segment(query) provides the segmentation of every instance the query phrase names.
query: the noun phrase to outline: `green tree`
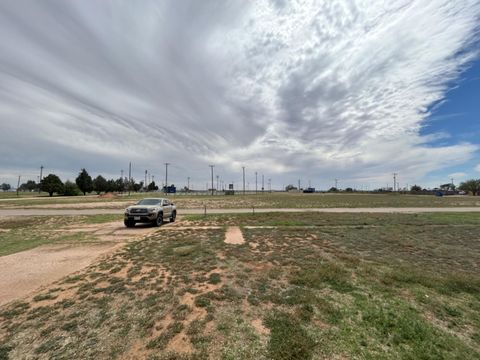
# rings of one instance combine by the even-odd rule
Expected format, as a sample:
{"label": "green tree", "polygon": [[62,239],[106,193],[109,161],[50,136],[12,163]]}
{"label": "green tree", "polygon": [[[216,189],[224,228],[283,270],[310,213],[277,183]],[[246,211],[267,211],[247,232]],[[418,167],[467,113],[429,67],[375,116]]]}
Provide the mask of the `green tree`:
{"label": "green tree", "polygon": [[28,180],[27,182],[20,185],[19,189],[22,191],[34,191],[38,189],[38,185],[35,181],[31,180]]}
{"label": "green tree", "polygon": [[293,186],[295,185],[290,184],[285,187],[285,191],[288,191],[297,190],[297,187]]}
{"label": "green tree", "polygon": [[50,194],[48,195],[51,196],[55,193],[59,194],[63,193],[63,186],[64,186],[62,182],[58,176],[54,174],[49,174],[49,175],[43,178],[41,182],[41,190]]}
{"label": "green tree", "polygon": [[7,191],[11,189],[11,185],[6,183],[2,183],[0,186],[0,187],[3,191]]}
{"label": "green tree", "polygon": [[103,176],[99,175],[93,180],[93,190],[99,194],[102,192],[107,192],[108,188],[108,183],[106,179]]}
{"label": "green tree", "polygon": [[459,190],[465,191],[469,193],[472,193],[473,196],[480,194],[480,179],[471,179],[461,183],[459,187]]}
{"label": "green tree", "polygon": [[93,189],[93,182],[91,177],[88,173],[84,167],[80,172],[75,181],[78,187],[83,193],[85,196],[87,192],[91,192]]}
{"label": "green tree", "polygon": [[64,185],[64,188],[63,195],[68,196],[75,196],[79,195],[80,191],[78,187],[75,183],[72,182],[67,180]]}
{"label": "green tree", "polygon": [[148,185],[147,190],[150,191],[155,191],[159,189],[157,185],[156,185],[154,181],[153,181]]}
{"label": "green tree", "polygon": [[418,192],[422,191],[422,188],[419,186],[415,184],[416,185],[411,186],[410,191],[414,192]]}

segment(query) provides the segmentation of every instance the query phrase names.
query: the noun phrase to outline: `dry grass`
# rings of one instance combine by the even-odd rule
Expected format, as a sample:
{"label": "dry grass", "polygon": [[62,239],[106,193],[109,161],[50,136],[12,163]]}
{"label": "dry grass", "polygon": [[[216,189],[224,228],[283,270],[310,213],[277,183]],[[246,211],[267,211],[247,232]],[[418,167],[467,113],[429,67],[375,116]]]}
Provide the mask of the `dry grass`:
{"label": "dry grass", "polygon": [[[182,229],[158,232],[144,240],[131,243],[114,255],[76,275],[65,279],[31,298],[0,308],[0,353],[15,358],[85,358],[108,359],[116,358],[175,359],[330,359],[334,358],[471,359],[480,357],[480,245],[478,229],[480,218],[475,214],[376,215],[346,214],[309,214],[306,219],[301,213],[263,216],[220,216],[189,219],[189,225],[207,225],[222,223],[233,226],[243,225],[244,245],[226,244],[224,228]],[[276,226],[272,228],[246,228],[245,225]]]}

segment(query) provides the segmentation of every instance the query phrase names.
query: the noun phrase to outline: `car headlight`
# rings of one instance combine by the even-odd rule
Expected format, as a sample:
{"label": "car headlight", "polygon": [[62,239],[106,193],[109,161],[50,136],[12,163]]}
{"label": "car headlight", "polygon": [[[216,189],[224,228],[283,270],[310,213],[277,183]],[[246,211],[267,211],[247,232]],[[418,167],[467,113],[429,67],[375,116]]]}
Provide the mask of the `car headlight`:
{"label": "car headlight", "polygon": [[124,212],[127,214],[129,213],[129,208],[126,208]]}

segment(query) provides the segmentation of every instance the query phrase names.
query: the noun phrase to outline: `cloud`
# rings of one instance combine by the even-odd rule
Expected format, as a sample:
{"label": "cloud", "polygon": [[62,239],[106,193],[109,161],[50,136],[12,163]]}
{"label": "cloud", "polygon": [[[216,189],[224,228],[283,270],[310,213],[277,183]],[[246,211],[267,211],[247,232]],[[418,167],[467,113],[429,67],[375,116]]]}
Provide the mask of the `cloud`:
{"label": "cloud", "polygon": [[480,172],[480,164],[479,164],[475,166],[474,169],[476,172]]}
{"label": "cloud", "polygon": [[443,99],[447,90],[476,54],[469,50],[476,38],[480,5],[477,1],[454,2],[443,0],[424,2],[399,1],[379,2],[322,1],[228,2],[218,1],[68,2],[56,1],[0,2],[0,107],[2,168],[3,173],[30,172],[42,164],[59,173],[76,174],[81,166],[95,172],[116,175],[132,160],[137,178],[146,168],[161,176],[164,162],[172,162],[171,177],[178,182],[191,175],[203,187],[209,176],[208,164],[213,163],[226,181],[240,179],[242,165],[246,165],[250,179],[255,171],[272,177],[274,183],[291,182],[298,178],[325,179],[341,178],[352,183],[383,183],[395,170],[407,181],[420,179],[430,172],[467,161],[478,148],[477,144],[463,143],[450,146],[433,146],[434,139],[419,134],[431,105]]}

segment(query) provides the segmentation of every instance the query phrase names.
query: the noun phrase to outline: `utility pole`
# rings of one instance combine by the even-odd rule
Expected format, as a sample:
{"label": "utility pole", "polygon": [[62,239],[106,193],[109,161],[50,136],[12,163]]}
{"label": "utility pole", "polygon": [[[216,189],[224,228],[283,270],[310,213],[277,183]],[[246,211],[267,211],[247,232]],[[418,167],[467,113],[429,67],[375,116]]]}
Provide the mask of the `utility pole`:
{"label": "utility pole", "polygon": [[[211,194],[213,197],[214,193],[214,187],[213,183],[214,175],[213,173],[214,165],[209,165],[209,166],[211,169]],[[208,183],[207,185],[207,190],[208,188]]]}
{"label": "utility pole", "polygon": [[269,192],[271,192],[271,178],[268,179]]}
{"label": "utility pole", "polygon": [[261,188],[263,194],[264,190],[264,174],[262,174],[262,190]]}
{"label": "utility pole", "polygon": [[39,183],[38,187],[39,186],[38,192],[40,195],[41,190],[41,186],[40,186],[42,179],[42,175],[44,166],[42,165],[41,164],[40,171]]}
{"label": "utility pole", "polygon": [[245,166],[242,166],[243,174],[243,195],[245,195]]}
{"label": "utility pole", "polygon": [[123,177],[124,171],[122,168],[121,173],[121,179],[123,183]]}
{"label": "utility pole", "polygon": [[129,164],[129,174],[128,189],[129,193],[128,193],[130,196],[131,180],[131,161]]}
{"label": "utility pole", "polygon": [[257,175],[258,175],[256,171],[255,173],[255,194],[257,194],[257,188],[258,190],[257,186],[258,186],[257,184],[258,180]]}
{"label": "utility pole", "polygon": [[19,195],[19,191],[20,181],[21,175],[18,176],[17,191],[17,198]]}
{"label": "utility pole", "polygon": [[398,174],[399,173],[393,173],[393,191],[395,192],[397,187],[396,184],[397,184],[396,179],[396,178]]}
{"label": "utility pole", "polygon": [[190,177],[187,177],[187,188],[188,190],[186,191],[190,192]]}
{"label": "utility pole", "polygon": [[148,170],[145,170],[145,178],[144,187],[147,188],[147,176]]}
{"label": "utility pole", "polygon": [[335,179],[335,189],[339,190],[338,189],[338,179]]}
{"label": "utility pole", "polygon": [[218,192],[219,188],[219,175],[216,175],[216,189]]}
{"label": "utility pole", "polygon": [[298,179],[298,191],[302,190],[301,189],[301,181],[302,180]]}
{"label": "utility pole", "polygon": [[168,182],[168,166],[171,164],[167,162],[166,164],[165,162],[165,186],[164,190],[165,194],[167,192]]}

